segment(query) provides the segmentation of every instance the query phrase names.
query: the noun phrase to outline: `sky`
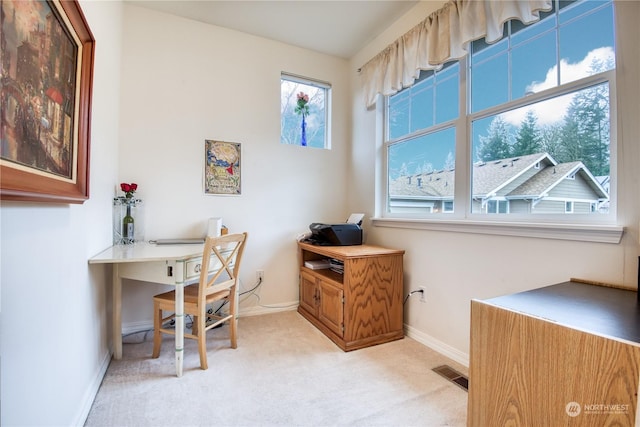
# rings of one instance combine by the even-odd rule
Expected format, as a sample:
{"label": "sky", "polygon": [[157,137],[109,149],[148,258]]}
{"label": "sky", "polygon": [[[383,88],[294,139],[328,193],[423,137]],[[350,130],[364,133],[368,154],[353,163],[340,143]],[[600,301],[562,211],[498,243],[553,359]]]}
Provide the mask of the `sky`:
{"label": "sky", "polygon": [[[505,39],[492,45],[480,44],[481,49],[471,61],[473,85],[471,107],[473,113],[504,103],[525,98],[528,93],[535,93],[557,86],[558,76],[557,58],[560,58],[560,80],[562,84],[580,79],[589,75],[589,69],[594,60],[614,64],[615,58],[613,22],[613,6],[607,2],[590,0],[580,2],[560,10],[559,31],[547,31],[555,27],[553,17],[540,22],[536,28],[528,26],[513,34],[511,49],[508,54],[508,45]],[[441,132],[441,134],[425,137],[392,146],[389,153],[390,176],[395,179],[403,164],[409,173],[419,172],[425,163],[430,163],[434,169],[442,169],[449,153],[455,151],[455,132]],[[549,124],[562,119],[572,96],[564,96],[517,109],[502,115],[504,121],[518,128],[528,109],[533,109],[537,116],[539,125]],[[436,109],[440,98],[450,103],[457,98],[457,89],[452,85],[437,87]],[[415,130],[410,128],[406,114],[392,131],[391,139]],[[473,137],[474,144],[478,143],[480,134],[486,135],[486,128],[491,121],[491,117],[474,124],[474,130],[480,130]],[[422,105],[429,105],[428,101],[420,100]],[[513,71],[509,74],[510,66]]]}

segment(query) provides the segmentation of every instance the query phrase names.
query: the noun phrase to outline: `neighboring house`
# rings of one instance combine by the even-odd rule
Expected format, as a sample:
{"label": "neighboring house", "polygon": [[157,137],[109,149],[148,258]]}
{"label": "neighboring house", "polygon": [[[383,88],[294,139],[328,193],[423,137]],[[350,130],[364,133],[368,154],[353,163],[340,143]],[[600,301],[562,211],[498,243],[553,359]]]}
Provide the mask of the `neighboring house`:
{"label": "neighboring house", "polygon": [[[473,168],[472,213],[524,213],[529,214],[588,213],[600,211],[608,206],[609,196],[607,191],[601,184],[604,178],[596,179],[581,161],[558,164],[548,153],[538,153],[525,156],[474,163]],[[454,182],[455,171],[451,169],[400,177],[390,182],[390,209],[394,212],[453,212]]]}

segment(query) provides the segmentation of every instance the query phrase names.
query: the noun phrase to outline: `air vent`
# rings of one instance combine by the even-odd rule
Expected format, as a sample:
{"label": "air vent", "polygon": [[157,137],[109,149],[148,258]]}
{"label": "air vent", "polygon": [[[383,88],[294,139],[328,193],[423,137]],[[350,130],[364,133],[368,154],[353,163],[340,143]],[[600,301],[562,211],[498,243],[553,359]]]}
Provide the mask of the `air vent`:
{"label": "air vent", "polygon": [[431,369],[435,372],[450,381],[457,385],[466,391],[468,391],[468,378],[459,372],[447,365],[442,365]]}

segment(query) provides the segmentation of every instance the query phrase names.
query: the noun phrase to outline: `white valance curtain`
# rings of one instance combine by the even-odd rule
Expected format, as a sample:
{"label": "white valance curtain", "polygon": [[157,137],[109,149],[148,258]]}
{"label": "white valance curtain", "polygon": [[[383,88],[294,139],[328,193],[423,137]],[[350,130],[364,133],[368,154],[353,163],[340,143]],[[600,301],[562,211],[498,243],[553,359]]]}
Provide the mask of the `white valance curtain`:
{"label": "white valance curtain", "polygon": [[411,86],[419,76],[421,70],[436,69],[449,60],[459,59],[465,56],[470,42],[484,37],[489,44],[502,38],[503,25],[508,20],[517,19],[526,24],[539,20],[539,10],[551,10],[552,0],[450,0],[440,9],[432,14],[386,48],[363,66],[360,70],[364,85],[366,107],[370,108],[375,104],[378,94],[391,95],[406,87]]}

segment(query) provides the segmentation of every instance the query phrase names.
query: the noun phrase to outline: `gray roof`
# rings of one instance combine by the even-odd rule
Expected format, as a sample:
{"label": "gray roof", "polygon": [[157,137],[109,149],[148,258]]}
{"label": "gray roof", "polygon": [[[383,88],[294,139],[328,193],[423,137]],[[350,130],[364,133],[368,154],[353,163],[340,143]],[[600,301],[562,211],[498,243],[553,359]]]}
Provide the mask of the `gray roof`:
{"label": "gray roof", "polygon": [[454,189],[454,169],[450,170],[437,171],[409,176],[404,176],[392,181],[389,186],[391,196],[399,195],[406,196],[415,196],[423,198],[436,199],[453,199]]}
{"label": "gray roof", "polygon": [[[551,189],[564,179],[573,174],[579,174],[590,186],[599,198],[608,198],[607,193],[589,171],[581,161],[558,164],[548,153],[538,153],[529,155],[476,163],[473,166],[473,198],[489,198],[510,184],[517,186],[505,195],[509,199],[533,198],[543,197]],[[454,196],[454,183],[455,171],[451,169],[400,177],[389,182],[389,193],[392,198],[415,198],[436,200],[443,199],[452,200]],[[518,179],[524,180],[521,184],[517,185]]]}
{"label": "gray roof", "polygon": [[556,163],[547,153],[539,153],[529,155],[475,163],[473,169],[473,181],[474,185],[473,189],[474,197],[485,197],[497,193],[500,189],[509,184],[540,162],[542,167],[548,165],[555,165]]}

